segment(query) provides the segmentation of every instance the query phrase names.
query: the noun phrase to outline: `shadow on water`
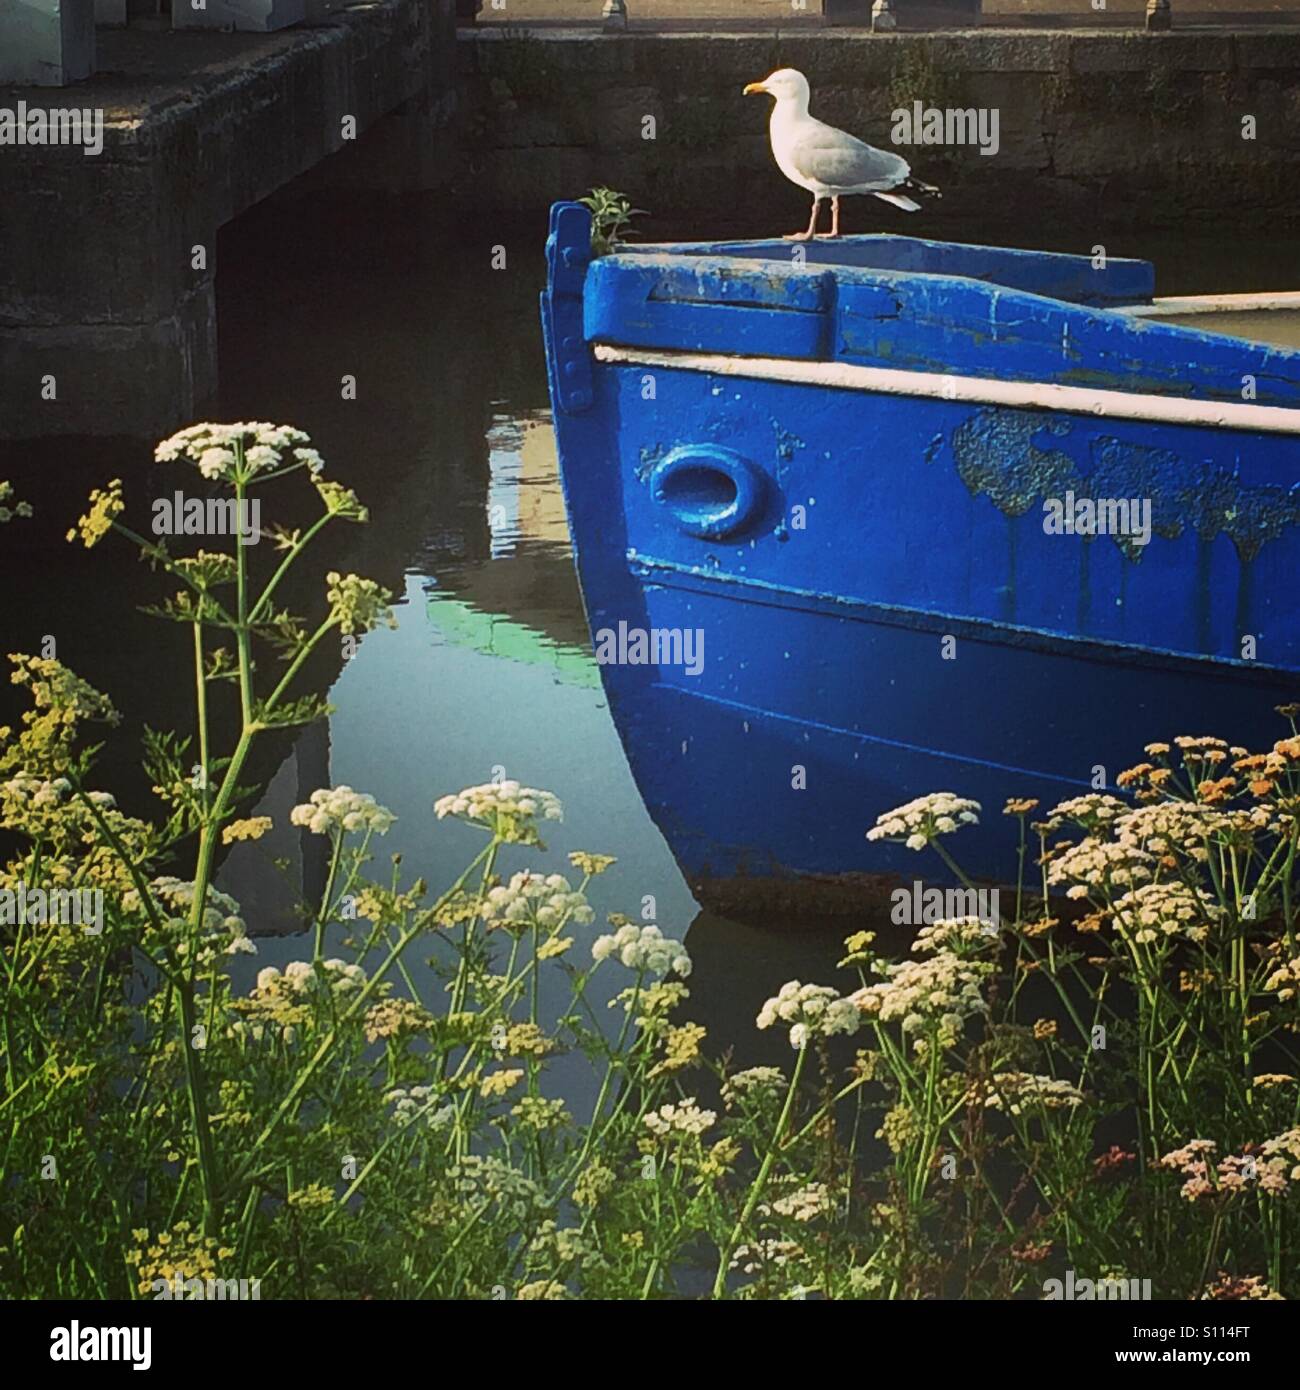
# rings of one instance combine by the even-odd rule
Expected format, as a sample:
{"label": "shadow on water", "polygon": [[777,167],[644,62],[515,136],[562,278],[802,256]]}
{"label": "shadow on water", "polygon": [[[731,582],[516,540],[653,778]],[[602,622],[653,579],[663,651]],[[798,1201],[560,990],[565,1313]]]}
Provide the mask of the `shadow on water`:
{"label": "shadow on water", "polygon": [[[581,849],[617,855],[618,865],[591,885],[597,923],[582,930],[576,950],[584,951],[611,910],[658,921],[668,935],[686,935],[695,964],[690,1012],[739,1066],[788,1061],[785,1036],[753,1029],[761,1002],[789,978],[833,982],[843,936],[868,920],[817,921],[778,903],[748,926],[701,911],[639,798],[603,696],[585,628],[559,489],[536,319],[544,224],[479,229],[473,242],[446,230],[428,205],[273,198],[223,232],[218,256],[221,392],[204,417],[284,421],[309,431],[333,475],[354,488],[371,508],[370,526],[333,526],[284,597],[290,609],[323,613],[323,572],[336,568],[376,577],[396,594],[398,629],[373,632],[351,660],[323,651],[308,676],[335,706],[327,724],[264,742],[249,777],[266,787],[257,811],[275,817],[274,833],[226,854],[219,881],[267,936],[255,961],[239,961],[239,989],[265,964],[282,964],[303,954],[292,903],[324,882],[323,842],[288,827],[288,810],[317,787],[345,783],[368,791],[400,817],[380,855],[401,852],[407,876],[448,883],[482,845],[474,830],[434,820],[434,797],[491,778],[497,771],[559,794],[567,815],[548,835],[548,853],[503,855],[502,870],[567,868],[566,854]],[[0,472],[39,507],[39,521],[6,529],[3,563],[6,650],[36,651],[53,634],[60,658],[113,697],[124,714],[125,736],[104,752],[100,776],[129,809],[145,810],[150,792],[133,756],[141,727],[190,729],[187,635],[137,612],[161,595],[157,577],[118,544],[87,554],[58,540],[92,486],[120,474],[134,500],[128,520],[147,530],[149,500],[182,484],[147,465],[152,441],[57,441],[5,451]],[[1283,248],[1261,248],[1249,259],[1226,238],[1188,245],[1160,264],[1162,294],[1276,287],[1286,264]],[[311,490],[283,488],[273,518],[293,527],[315,513]],[[683,229],[647,222],[652,238],[765,233],[755,225]],[[564,1094],[581,1099],[590,1085],[585,1063],[572,1059],[554,1077]],[[1113,254],[1160,256],[1171,247],[1130,237]],[[1023,244],[1079,250],[1048,229]],[[613,967],[596,976],[610,995],[629,981]],[[0,694],[0,723],[12,720],[16,703],[7,685]],[[489,242],[507,247],[507,269],[492,270]],[[252,554],[256,568],[272,562],[266,544]],[[345,399],[343,376],[356,377],[356,399]]]}

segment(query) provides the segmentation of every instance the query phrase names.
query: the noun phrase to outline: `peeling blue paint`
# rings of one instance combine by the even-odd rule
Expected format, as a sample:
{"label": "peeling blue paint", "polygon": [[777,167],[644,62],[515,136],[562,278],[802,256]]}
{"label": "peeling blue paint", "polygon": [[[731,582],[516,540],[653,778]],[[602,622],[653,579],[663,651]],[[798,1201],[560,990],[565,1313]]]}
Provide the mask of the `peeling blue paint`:
{"label": "peeling blue paint", "polygon": [[[1285,487],[1275,484],[1249,485],[1236,472],[1162,448],[1139,445],[1104,434],[1086,441],[1091,465],[1086,473],[1065,450],[1044,448],[1037,441],[1044,436],[1066,437],[1074,430],[1068,420],[995,407],[981,410],[953,431],[952,448],[959,476],[973,495],[986,495],[1006,515],[1018,518],[1043,499],[1064,497],[1067,492],[1094,498],[1150,499],[1153,534],[1174,540],[1190,527],[1207,542],[1221,533],[1229,536],[1243,565],[1250,564],[1264,545],[1300,523],[1300,483]],[[1111,537],[1128,559],[1139,563],[1144,549],[1128,536]]]}

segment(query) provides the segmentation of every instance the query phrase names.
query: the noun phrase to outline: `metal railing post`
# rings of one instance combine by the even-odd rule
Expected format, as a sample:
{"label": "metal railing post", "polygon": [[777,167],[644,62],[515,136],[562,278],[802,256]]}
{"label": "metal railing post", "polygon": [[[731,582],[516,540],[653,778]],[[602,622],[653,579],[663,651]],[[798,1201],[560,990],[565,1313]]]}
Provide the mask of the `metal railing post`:
{"label": "metal railing post", "polygon": [[871,12],[871,27],[873,31],[891,31],[896,29],[897,25],[893,7],[892,0],[874,0]]}

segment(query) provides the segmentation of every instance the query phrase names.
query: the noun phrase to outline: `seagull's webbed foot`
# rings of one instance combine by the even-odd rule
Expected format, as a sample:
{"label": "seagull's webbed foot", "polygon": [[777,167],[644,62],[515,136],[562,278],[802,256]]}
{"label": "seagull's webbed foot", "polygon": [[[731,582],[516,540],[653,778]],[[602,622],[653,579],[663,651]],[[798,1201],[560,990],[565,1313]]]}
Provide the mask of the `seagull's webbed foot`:
{"label": "seagull's webbed foot", "polygon": [[816,228],[822,198],[814,196],[809,224],[805,231],[788,234],[783,239],[794,241],[804,241],[815,238]]}

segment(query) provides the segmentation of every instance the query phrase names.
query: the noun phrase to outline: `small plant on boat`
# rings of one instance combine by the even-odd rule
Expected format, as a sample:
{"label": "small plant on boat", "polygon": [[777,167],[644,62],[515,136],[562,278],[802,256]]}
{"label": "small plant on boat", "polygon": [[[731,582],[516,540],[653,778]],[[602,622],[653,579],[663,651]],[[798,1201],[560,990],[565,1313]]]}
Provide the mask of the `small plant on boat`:
{"label": "small plant on boat", "polygon": [[577,200],[592,212],[592,254],[598,256],[610,254],[616,250],[620,242],[635,234],[631,225],[633,217],[648,215],[643,210],[634,208],[626,195],[606,187],[591,189],[590,195]]}
{"label": "small plant on boat", "polygon": [[[195,735],[147,734],[144,758],[161,808],[152,819],[129,814],[95,784],[95,744],[117,722],[112,703],[56,660],[12,655],[12,678],[32,704],[16,730],[0,730],[0,826],[15,845],[0,874],[6,1143],[0,1153],[0,1287],[8,1297],[164,1298],[191,1287],[257,1289],[256,1297],[765,1298],[1091,1297],[1094,1288],[1136,1288],[1162,1299],[1295,1297],[1300,1169],[1300,946],[1296,933],[1300,745],[1294,705],[1281,709],[1290,731],[1262,752],[1194,736],[1152,745],[1110,792],[1076,798],[1041,813],[1033,801],[1008,801],[1021,841],[1013,913],[925,922],[901,959],[865,930],[847,939],[843,984],[786,981],[754,1018],[789,1041],[789,1063],[738,1068],[689,1013],[692,963],[685,945],[656,925],[617,916],[597,927],[588,892],[614,861],[593,852],[548,864],[542,833],[564,813],[552,793],[505,780],[440,796],[431,814],[475,829],[481,848],[455,880],[435,888],[376,858],[395,817],[349,786],[319,787],[288,818],[326,847],[325,886],[306,912],[300,957],[238,989],[232,965],[258,945],[239,904],[213,886],[220,853],[272,829],[244,778],[254,742],[324,711],[302,678],[310,654],[332,635],[360,636],[391,619],[386,592],[360,575],[328,574],[318,618],[308,623],[275,602],[284,580],[325,526],[366,516],[298,430],[256,424],[192,427],[159,446],[160,461],[192,467],[240,500],[282,479],[315,490],[320,512],[304,530],[270,530],[281,559],[256,586],[242,545],[181,556],[125,527],[122,484],[101,487],[70,535],[88,545],[122,534],[178,589],[155,610],[191,637]],[[867,834],[935,855],[959,882],[961,832],[985,810],[948,791],[885,812]],[[581,1111],[557,1088],[555,1062],[569,1053],[588,1059],[595,1099]],[[49,906],[75,890],[99,893],[103,913],[80,922]],[[216,746],[218,700],[237,716],[233,744]],[[613,1007],[598,1015],[592,993],[615,976]],[[432,987],[411,958],[431,954]]]}

